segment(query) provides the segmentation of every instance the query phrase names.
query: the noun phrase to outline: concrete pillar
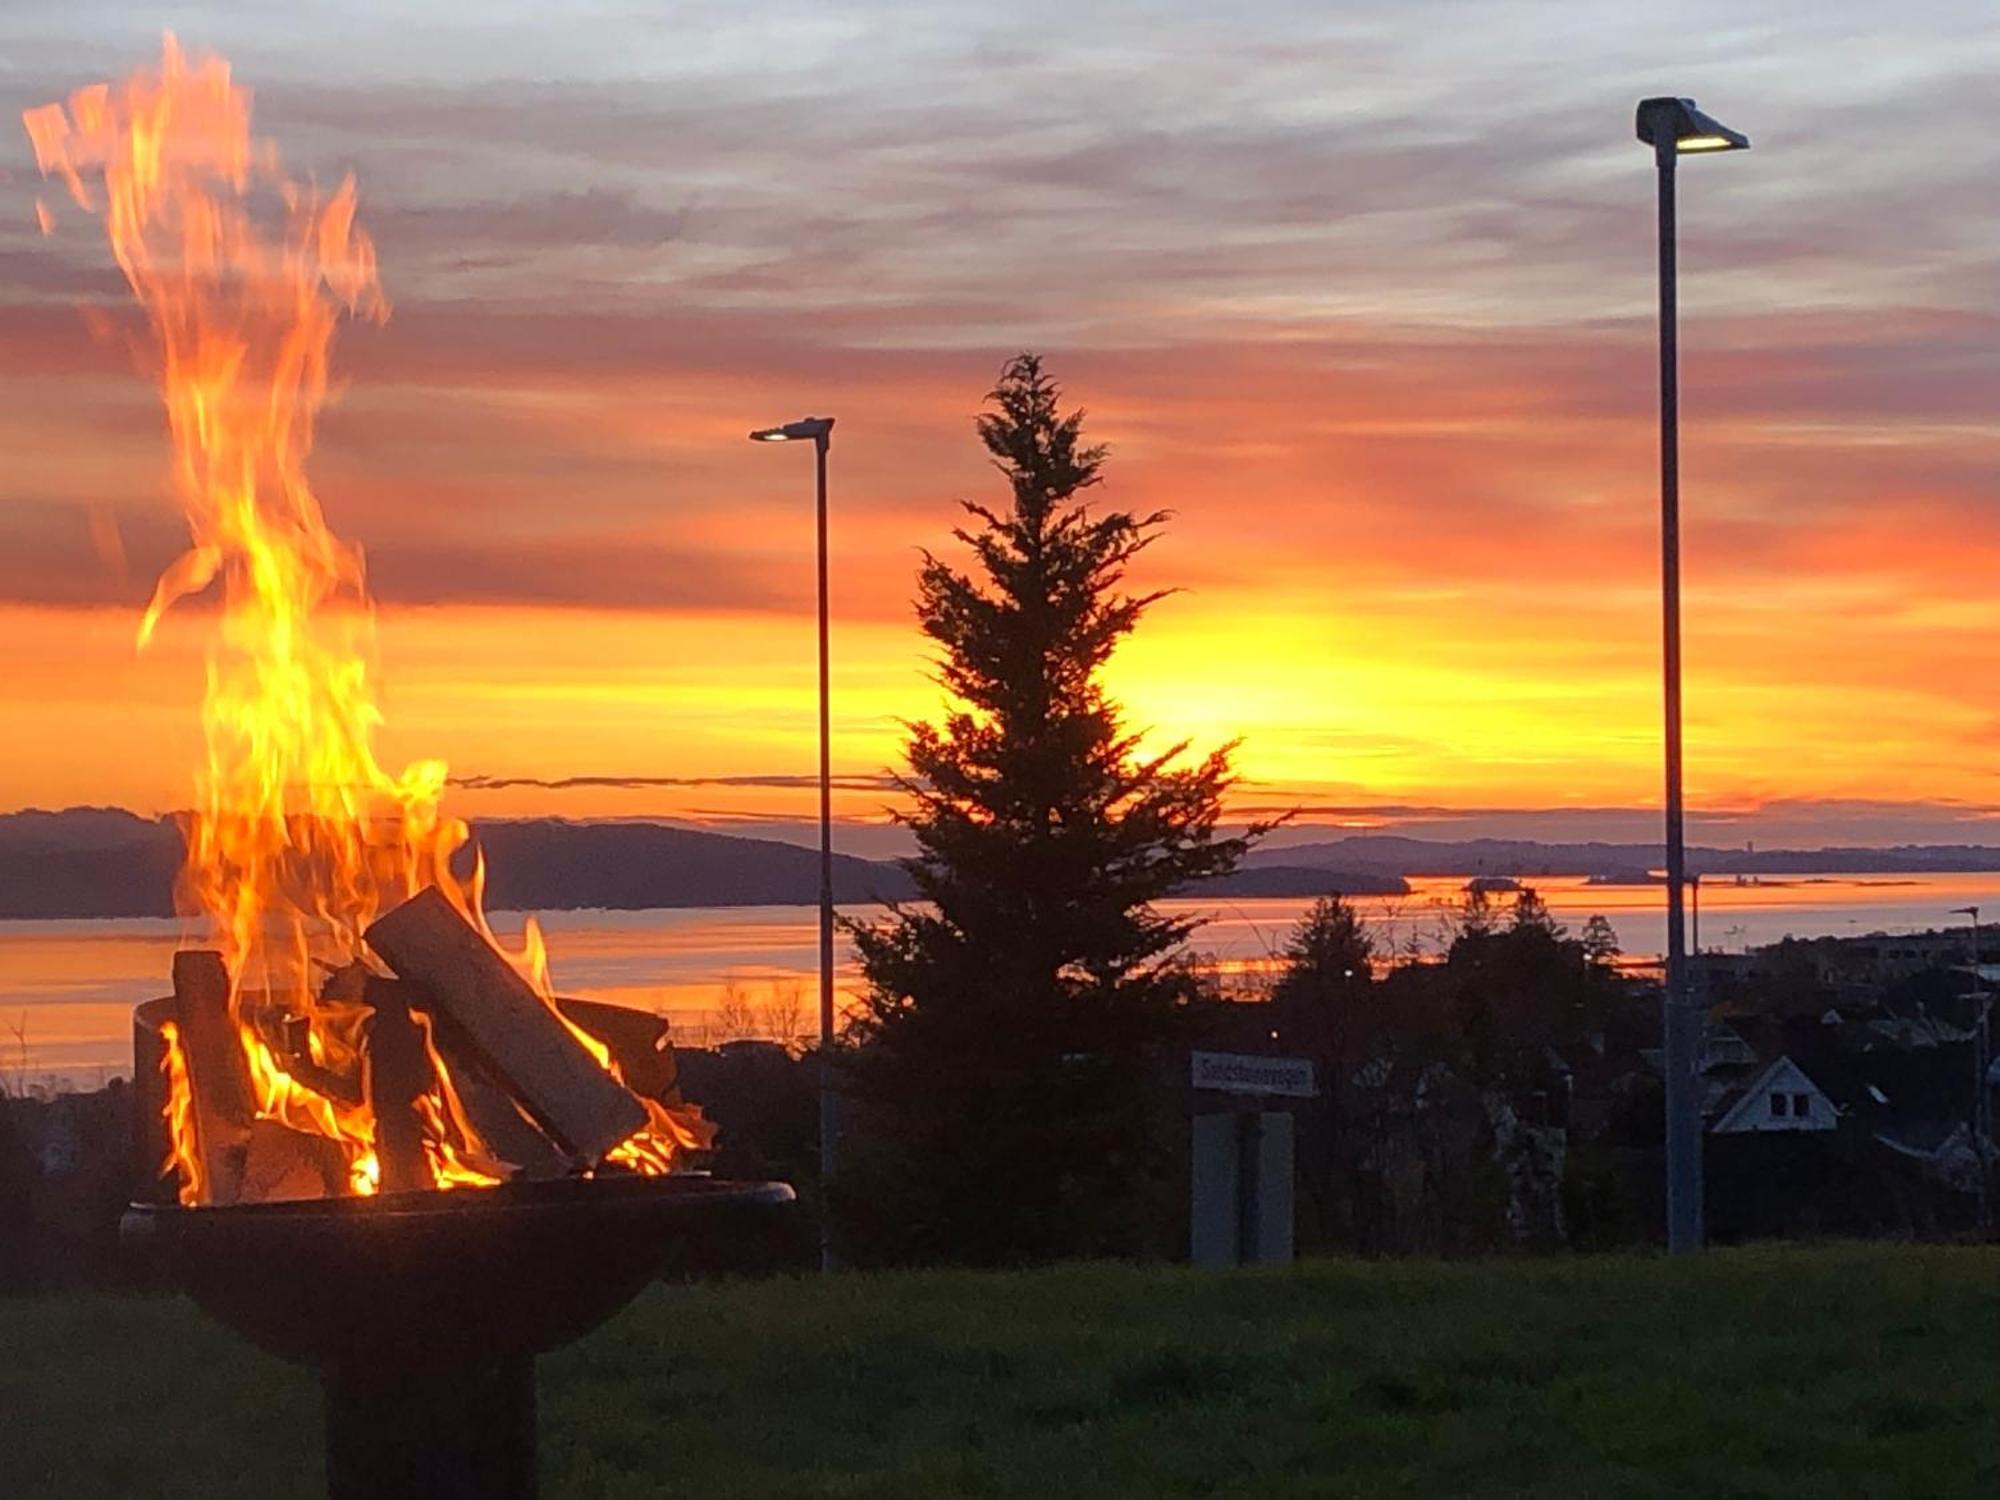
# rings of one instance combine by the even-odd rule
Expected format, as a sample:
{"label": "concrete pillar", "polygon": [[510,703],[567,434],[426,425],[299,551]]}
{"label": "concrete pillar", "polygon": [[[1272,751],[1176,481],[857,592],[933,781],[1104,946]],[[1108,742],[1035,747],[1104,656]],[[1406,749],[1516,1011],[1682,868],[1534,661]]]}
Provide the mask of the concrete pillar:
{"label": "concrete pillar", "polygon": [[1192,1121],[1190,1255],[1194,1265],[1208,1267],[1289,1263],[1295,1256],[1294,1132],[1292,1115],[1282,1112],[1235,1112],[1200,1115]]}

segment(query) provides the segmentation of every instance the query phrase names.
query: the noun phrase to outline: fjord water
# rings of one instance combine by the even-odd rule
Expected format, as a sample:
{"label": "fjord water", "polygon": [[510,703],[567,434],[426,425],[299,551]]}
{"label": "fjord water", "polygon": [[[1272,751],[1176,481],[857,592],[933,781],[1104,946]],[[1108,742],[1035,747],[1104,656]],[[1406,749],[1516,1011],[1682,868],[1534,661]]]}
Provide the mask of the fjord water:
{"label": "fjord water", "polygon": [[[680,1040],[701,1045],[741,1031],[802,1034],[814,1027],[817,913],[809,906],[548,912],[542,915],[558,991],[657,1011],[671,1017]],[[179,920],[0,921],[0,1074],[11,1083],[63,1078],[82,1087],[129,1068],[131,1006],[166,990],[172,953],[188,939]],[[1951,909],[1979,905],[1989,921],[2000,922],[2000,874],[1767,876],[1752,885],[1710,880],[1700,887],[1702,947],[1735,951],[1783,938],[1911,931],[1966,925]],[[1298,899],[1262,898],[1175,902],[1170,907],[1211,915],[1194,946],[1225,969],[1262,968],[1282,949],[1288,929],[1310,903]],[[1556,916],[1574,931],[1594,912],[1607,915],[1628,955],[1655,955],[1664,943],[1663,893],[1658,886],[1594,885],[1575,877],[1540,877],[1531,881]],[[1382,947],[1436,950],[1448,935],[1450,914],[1463,902],[1463,876],[1413,879],[1408,897],[1357,899]],[[505,940],[518,941],[522,916],[498,912],[493,923]],[[843,944],[840,988],[850,992],[858,983]],[[866,920],[879,912],[856,906],[843,914]]]}

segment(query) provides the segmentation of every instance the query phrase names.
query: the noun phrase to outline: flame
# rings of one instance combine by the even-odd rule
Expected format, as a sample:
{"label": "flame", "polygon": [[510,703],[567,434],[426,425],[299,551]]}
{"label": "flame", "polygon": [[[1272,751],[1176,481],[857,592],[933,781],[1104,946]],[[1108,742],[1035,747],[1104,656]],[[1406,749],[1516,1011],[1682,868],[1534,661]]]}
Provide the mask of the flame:
{"label": "flame", "polygon": [[176,1024],[168,1020],[160,1026],[163,1045],[160,1070],[167,1083],[167,1099],[164,1110],[168,1128],[169,1152],[159,1168],[163,1173],[171,1171],[177,1176],[179,1200],[185,1207],[200,1203],[207,1193],[199,1154],[195,1146],[192,1116],[192,1095],[186,1061]]}
{"label": "flame", "polygon": [[[190,548],[161,574],[137,632],[143,648],[174,604],[220,584],[219,640],[210,653],[203,713],[206,757],[197,774],[180,897],[211,921],[231,979],[230,1003],[261,1115],[343,1144],[353,1193],[372,1193],[381,1180],[370,1113],[296,1076],[306,1067],[358,1078],[368,1007],[321,990],[320,977],[368,963],[362,932],[381,912],[434,883],[502,953],[482,912],[483,863],[465,885],[450,870],[468,826],[440,810],[446,765],[423,759],[392,775],[377,759],[373,739],[382,722],[372,667],[374,618],[361,553],[330,530],[305,471],[317,419],[328,394],[331,345],[342,317],[387,318],[372,241],[357,225],[353,176],[324,194],[312,180],[286,176],[274,146],[250,134],[250,98],[220,56],[185,54],[170,33],[159,65],[24,114],[43,175],[60,177],[77,207],[103,219],[114,256],[151,326],[171,439],[175,484],[191,533]],[[441,1186],[492,1184],[504,1170],[481,1146],[428,1031],[436,1083],[418,1102],[434,1177]],[[665,1171],[689,1130],[680,1125],[619,1151]],[[531,927],[525,953],[508,955],[554,1009],[541,933]],[[268,1038],[302,1020],[307,1052],[288,1066]],[[203,1189],[177,1144],[185,1198]],[[180,1065],[171,1094],[186,1091],[185,1057]]]}

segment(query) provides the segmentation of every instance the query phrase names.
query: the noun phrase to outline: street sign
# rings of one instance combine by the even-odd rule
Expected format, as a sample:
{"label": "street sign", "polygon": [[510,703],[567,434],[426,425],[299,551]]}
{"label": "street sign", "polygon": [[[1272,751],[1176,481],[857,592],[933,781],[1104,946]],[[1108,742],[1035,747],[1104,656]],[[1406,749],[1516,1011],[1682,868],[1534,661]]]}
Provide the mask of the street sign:
{"label": "street sign", "polygon": [[1191,1054],[1191,1082],[1193,1087],[1227,1093],[1305,1098],[1315,1096],[1312,1063],[1306,1058],[1195,1051]]}

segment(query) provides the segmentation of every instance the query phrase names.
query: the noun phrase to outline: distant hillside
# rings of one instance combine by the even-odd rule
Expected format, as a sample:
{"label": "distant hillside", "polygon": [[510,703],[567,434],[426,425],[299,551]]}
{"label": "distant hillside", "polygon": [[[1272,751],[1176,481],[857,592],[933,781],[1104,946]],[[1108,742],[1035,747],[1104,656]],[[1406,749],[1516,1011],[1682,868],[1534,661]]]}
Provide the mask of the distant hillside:
{"label": "distant hillside", "polygon": [[[487,854],[489,908],[534,910],[805,904],[818,901],[818,852],[791,844],[723,835],[647,823],[572,823],[560,820],[498,821],[474,828]],[[170,820],[147,820],[118,810],[74,809],[58,813],[37,811],[0,815],[0,920],[173,916],[173,884],[184,853],[179,828]],[[849,904],[904,897],[912,891],[907,877],[893,864],[835,855],[835,900]]]}
{"label": "distant hillside", "polygon": [[1314,898],[1325,896],[1398,896],[1410,894],[1410,884],[1399,875],[1315,867],[1307,863],[1245,865],[1228,875],[1201,882],[1176,893],[1193,898],[1219,897]]}
{"label": "distant hillside", "polygon": [[118,809],[78,808],[55,813],[36,810],[0,815],[0,918],[55,918],[164,917],[174,915],[173,884],[184,853],[179,829],[167,820],[148,820]]}
{"label": "distant hillside", "polygon": [[[583,823],[548,819],[489,822],[474,828],[487,857],[487,905],[494,910],[631,909],[814,903],[818,898],[818,851],[800,845],[643,822]],[[183,855],[180,831],[172,819],[147,820],[115,808],[0,814],[0,920],[173,916],[173,885]],[[1184,894],[1198,897],[1300,897],[1405,893],[1402,878],[1289,863],[1250,869],[1198,885]],[[844,905],[908,898],[914,891],[908,876],[894,863],[835,855],[834,899]]]}
{"label": "distant hillside", "polygon": [[[1591,843],[1550,844],[1526,840],[1481,839],[1459,842],[1421,840],[1389,835],[1359,835],[1254,852],[1245,867],[1300,866],[1383,875],[1420,876],[1496,875],[1598,875],[1619,879],[1663,864],[1662,845]],[[1742,850],[1693,847],[1687,851],[1689,870],[1697,874],[1763,874],[1956,873],[2000,871],[2000,847],[1963,845],[1959,846]]]}
{"label": "distant hillside", "polygon": [[[488,854],[488,904],[496,909],[642,908],[814,903],[818,895],[818,853],[799,844],[715,833],[649,822],[582,823],[543,819],[487,822],[474,830]],[[180,831],[170,819],[148,820],[117,808],[0,813],[0,919],[172,916],[174,879],[182,857]],[[1364,835],[1254,852],[1238,871],[1181,893],[1198,898],[1406,895],[1408,876],[1579,874],[1631,879],[1662,862],[1659,848],[1632,844],[1546,844],[1517,840],[1429,841],[1382,835]],[[1701,874],[2000,872],[2000,849],[1978,846],[1806,850],[1689,850],[1690,869]],[[834,891],[842,905],[909,897],[912,883],[894,862],[835,856]]]}
{"label": "distant hillside", "polygon": [[0,851],[73,851],[122,848],[164,836],[179,839],[168,819],[147,819],[123,809],[103,807],[74,807],[59,811],[29,809],[0,815]]}
{"label": "distant hillside", "polygon": [[[782,842],[709,833],[650,823],[579,824],[556,820],[494,822],[477,826],[476,834],[487,853],[487,906],[496,909],[553,910],[579,908],[626,909],[816,903],[819,898],[819,852]],[[846,904],[905,898],[913,892],[910,881],[896,865],[835,854],[833,874],[834,900]]]}

